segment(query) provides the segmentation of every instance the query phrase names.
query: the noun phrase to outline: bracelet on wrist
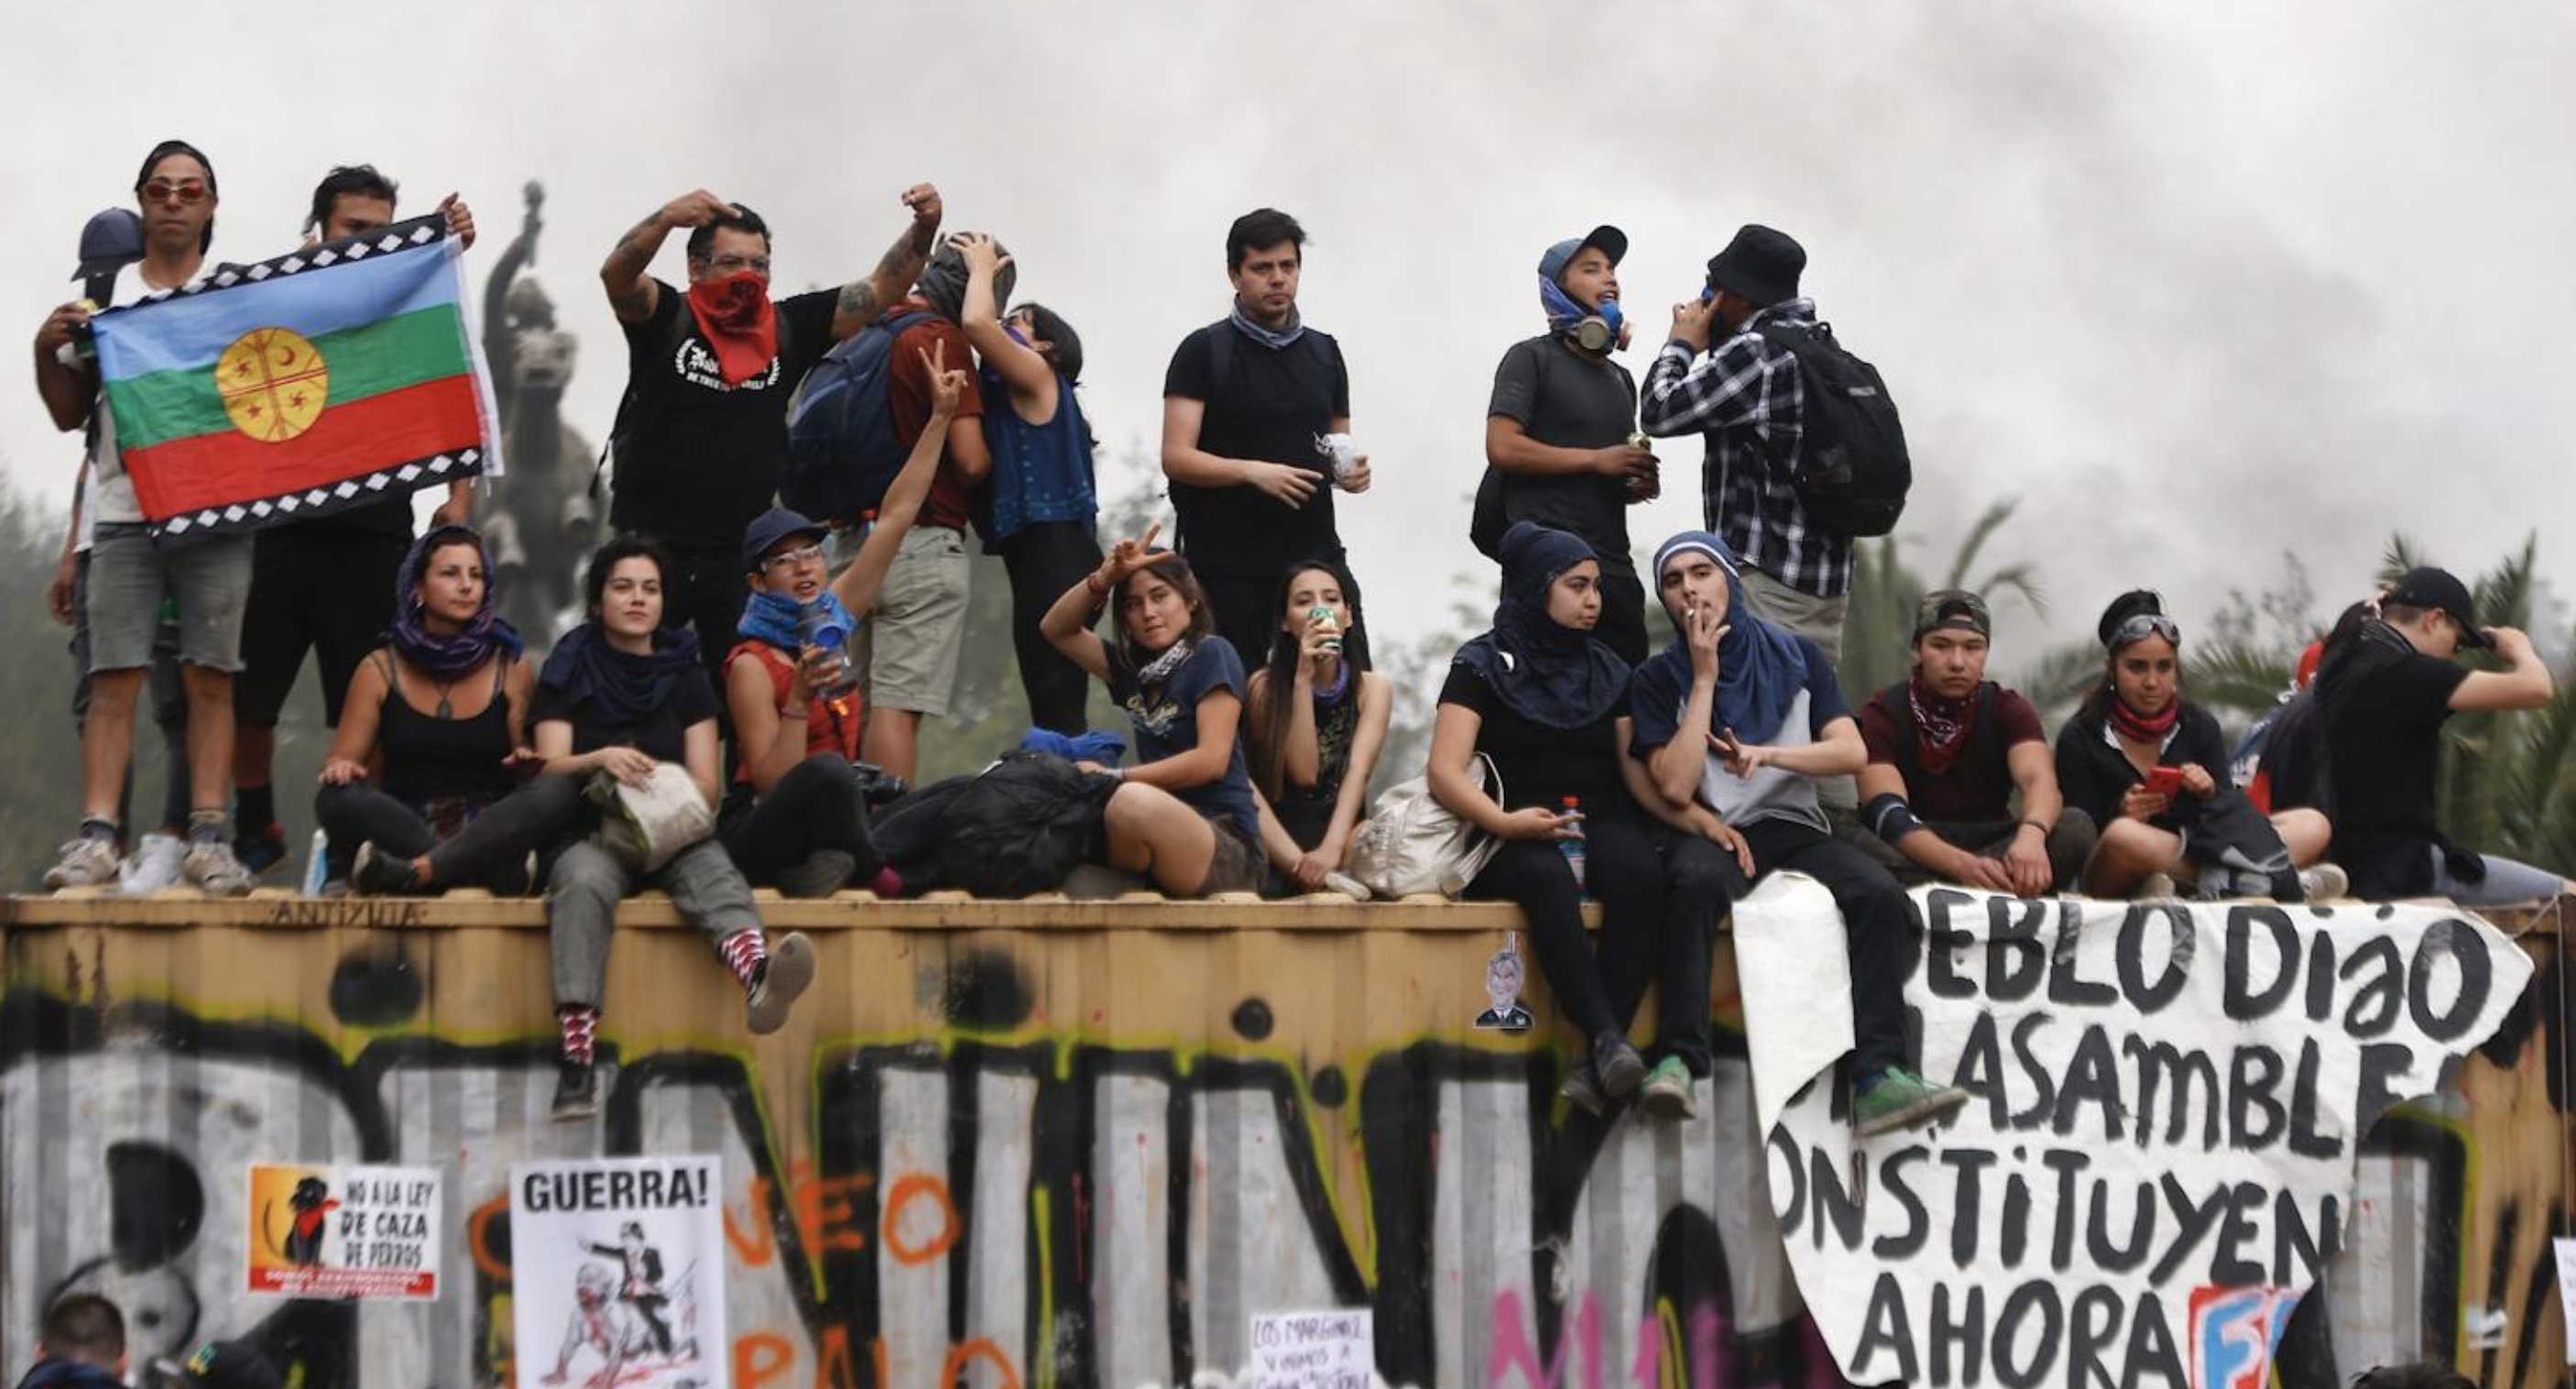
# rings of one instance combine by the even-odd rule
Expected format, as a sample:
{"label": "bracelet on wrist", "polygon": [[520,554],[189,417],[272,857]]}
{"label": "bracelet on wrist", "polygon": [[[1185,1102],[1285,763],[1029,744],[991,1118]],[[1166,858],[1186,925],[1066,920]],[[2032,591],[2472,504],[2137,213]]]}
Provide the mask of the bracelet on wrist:
{"label": "bracelet on wrist", "polygon": [[1096,596],[1105,598],[1110,590],[1110,585],[1096,569],[1085,574],[1083,582],[1086,589]]}
{"label": "bracelet on wrist", "polygon": [[2051,832],[2052,826],[2045,822],[2035,819],[2025,819],[2020,822],[2020,827],[2036,829],[2045,835]]}

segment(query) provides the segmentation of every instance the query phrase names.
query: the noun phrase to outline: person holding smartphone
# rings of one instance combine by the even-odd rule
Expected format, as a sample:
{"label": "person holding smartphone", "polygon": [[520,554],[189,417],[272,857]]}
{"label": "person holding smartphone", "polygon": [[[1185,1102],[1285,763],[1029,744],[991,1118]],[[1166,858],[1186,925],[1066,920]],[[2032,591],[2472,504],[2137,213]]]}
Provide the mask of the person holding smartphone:
{"label": "person holding smartphone", "polygon": [[2057,780],[2068,807],[2085,812],[2103,829],[2081,879],[2084,892],[2097,897],[2172,896],[2181,884],[2195,885],[2202,896],[2267,895],[2292,900],[2340,897],[2349,886],[2340,868],[2319,863],[2332,836],[2332,826],[2320,811],[2303,807],[2263,817],[2229,779],[2227,744],[2214,715],[2182,698],[2181,631],[2156,592],[2136,589],[2112,600],[2096,627],[2106,653],[2104,677],[2061,730],[2055,746]]}

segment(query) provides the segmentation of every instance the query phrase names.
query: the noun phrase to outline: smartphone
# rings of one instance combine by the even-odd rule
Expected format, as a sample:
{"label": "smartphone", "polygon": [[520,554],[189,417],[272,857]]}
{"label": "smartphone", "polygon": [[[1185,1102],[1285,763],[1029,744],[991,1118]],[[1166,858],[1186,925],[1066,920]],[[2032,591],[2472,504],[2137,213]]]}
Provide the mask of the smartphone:
{"label": "smartphone", "polygon": [[2184,777],[2180,768],[2159,765],[2150,769],[2145,776],[2144,785],[2150,791],[2170,799],[2181,794],[2184,789]]}

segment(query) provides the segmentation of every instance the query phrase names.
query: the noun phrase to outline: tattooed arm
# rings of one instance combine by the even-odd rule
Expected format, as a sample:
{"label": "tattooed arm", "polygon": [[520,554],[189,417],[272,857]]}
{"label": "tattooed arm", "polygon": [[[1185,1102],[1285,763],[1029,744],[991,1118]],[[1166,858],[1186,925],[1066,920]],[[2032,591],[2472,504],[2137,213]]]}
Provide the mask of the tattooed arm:
{"label": "tattooed arm", "polygon": [[891,246],[867,278],[843,286],[837,298],[831,332],[836,340],[849,338],[909,293],[935,247],[943,209],[939,193],[931,184],[918,184],[907,190],[902,199],[915,219],[902,236]]}
{"label": "tattooed arm", "polygon": [[621,322],[638,322],[651,317],[657,304],[659,288],[648,272],[650,264],[672,229],[701,226],[724,214],[739,211],[734,206],[702,189],[677,197],[631,228],[617,243],[602,266],[601,275],[614,314]]}

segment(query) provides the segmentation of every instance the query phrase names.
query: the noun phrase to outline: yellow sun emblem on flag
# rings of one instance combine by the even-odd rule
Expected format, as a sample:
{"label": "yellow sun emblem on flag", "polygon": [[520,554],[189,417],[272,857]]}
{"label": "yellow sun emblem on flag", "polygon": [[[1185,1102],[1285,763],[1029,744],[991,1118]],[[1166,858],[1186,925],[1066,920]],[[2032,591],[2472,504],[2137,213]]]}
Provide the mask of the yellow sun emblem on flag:
{"label": "yellow sun emblem on flag", "polygon": [[240,336],[223,351],[216,365],[217,384],[227,414],[238,430],[263,442],[281,442],[300,436],[318,420],[327,402],[329,379],[327,363],[312,341],[284,327],[263,327]]}

